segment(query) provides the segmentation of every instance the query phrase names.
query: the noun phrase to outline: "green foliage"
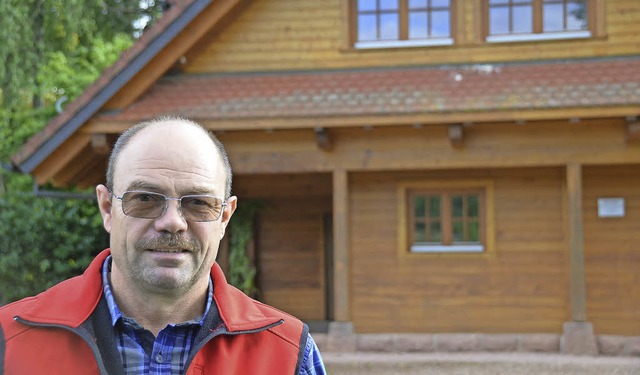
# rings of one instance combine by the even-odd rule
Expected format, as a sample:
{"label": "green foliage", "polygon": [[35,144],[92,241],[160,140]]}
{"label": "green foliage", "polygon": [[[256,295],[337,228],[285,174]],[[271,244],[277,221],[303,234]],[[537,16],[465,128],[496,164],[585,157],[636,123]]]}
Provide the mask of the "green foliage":
{"label": "green foliage", "polygon": [[0,161],[8,161],[9,157],[32,135],[43,127],[46,123],[48,119],[55,115],[55,108],[52,106],[36,109],[27,108],[13,109],[14,110],[0,108]]}
{"label": "green foliage", "polygon": [[108,246],[108,238],[103,229],[97,206],[94,201],[84,201],[36,197],[33,192],[25,192],[32,181],[29,176],[18,175],[6,176],[7,192],[0,197],[0,263],[0,304],[13,301],[28,295],[33,295],[68,277],[81,273],[96,253]]}
{"label": "green foliage", "polygon": [[116,34],[112,40],[108,42],[101,38],[93,39],[90,45],[83,45],[78,47],[73,55],[68,54],[63,51],[52,51],[47,53],[45,62],[40,68],[38,80],[42,85],[43,98],[45,103],[54,103],[65,95],[69,98],[74,98],[80,95],[84,89],[96,79],[104,69],[114,62],[122,52],[132,44],[132,38],[125,34]]}
{"label": "green foliage", "polygon": [[258,292],[255,282],[256,269],[254,264],[251,263],[247,253],[247,247],[253,236],[253,231],[254,217],[263,206],[260,201],[253,200],[248,200],[238,205],[231,222],[229,226],[230,235],[229,258],[229,273],[227,276],[229,283],[235,286],[248,295],[255,296]]}
{"label": "green foliage", "polygon": [[39,73],[43,62],[47,60],[51,52],[58,52],[73,59],[87,54],[82,47],[96,46],[95,40],[112,41],[120,34],[132,37],[137,31],[136,26],[142,18],[151,23],[161,16],[162,2],[149,0],[143,1],[103,0],[96,1],[71,0],[2,0],[0,4],[0,60],[4,63],[0,70],[0,86],[3,92],[2,99],[4,108],[15,108],[33,102],[38,106],[44,83]]}
{"label": "green foliage", "polygon": [[[104,69],[115,61],[122,51],[132,44],[136,28],[133,21],[145,15],[151,22],[159,16],[160,2],[109,0],[90,1],[76,0],[1,0],[0,5],[0,88],[0,163],[8,163],[9,159],[28,138],[43,128],[46,123],[56,115],[55,103],[66,95],[68,102],[76,98]],[[0,170],[0,287],[0,304],[39,292],[60,281],[81,272],[97,252],[108,246],[108,238],[101,224],[101,219],[94,201],[46,198],[34,196],[32,177]]]}

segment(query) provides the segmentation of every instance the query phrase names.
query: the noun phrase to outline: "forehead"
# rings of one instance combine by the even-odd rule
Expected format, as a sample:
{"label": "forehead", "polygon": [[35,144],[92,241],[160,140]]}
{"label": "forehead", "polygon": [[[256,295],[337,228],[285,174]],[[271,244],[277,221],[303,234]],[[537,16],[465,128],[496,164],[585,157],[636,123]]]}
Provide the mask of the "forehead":
{"label": "forehead", "polygon": [[225,183],[225,172],[219,152],[207,134],[200,129],[192,125],[176,122],[153,125],[142,130],[131,139],[121,152],[116,162],[114,173],[114,188],[118,190],[126,189],[133,184],[138,184],[142,181],[151,186],[156,186],[162,190],[179,193],[208,190],[215,193],[223,193],[223,187]]}

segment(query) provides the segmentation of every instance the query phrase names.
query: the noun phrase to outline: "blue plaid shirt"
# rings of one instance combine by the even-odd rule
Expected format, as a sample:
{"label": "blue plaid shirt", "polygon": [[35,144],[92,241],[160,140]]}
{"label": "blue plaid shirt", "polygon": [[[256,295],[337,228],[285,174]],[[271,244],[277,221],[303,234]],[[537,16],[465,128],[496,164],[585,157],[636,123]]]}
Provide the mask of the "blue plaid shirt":
{"label": "blue plaid shirt", "polygon": [[[198,331],[212,303],[213,297],[213,286],[210,279],[209,284],[209,289],[205,313],[196,319],[178,324],[170,324],[158,333],[157,337],[143,327],[132,318],[122,315],[112,294],[108,275],[111,268],[111,255],[105,261],[102,268],[102,274],[104,295],[108,305],[116,338],[118,348],[126,374],[130,375],[153,374],[161,375],[168,374],[183,374],[188,357]],[[312,337],[309,334],[304,353],[304,359],[298,375],[322,375],[326,374],[321,355]]]}

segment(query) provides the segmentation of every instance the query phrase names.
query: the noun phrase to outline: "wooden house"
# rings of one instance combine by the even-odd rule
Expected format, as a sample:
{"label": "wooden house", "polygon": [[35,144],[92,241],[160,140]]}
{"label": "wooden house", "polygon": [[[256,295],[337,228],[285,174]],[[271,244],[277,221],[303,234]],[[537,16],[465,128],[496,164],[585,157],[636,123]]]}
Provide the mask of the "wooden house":
{"label": "wooden house", "polygon": [[636,0],[341,0],[177,0],[162,19],[76,100],[13,157],[14,166],[44,184],[86,187],[102,182],[108,153],[117,135],[137,122],[163,115],[181,115],[203,123],[226,144],[234,171],[234,194],[242,201],[257,197],[267,204],[257,217],[254,245],[261,299],[305,320],[336,322],[335,327],[352,327],[356,334],[435,334],[470,333],[488,336],[549,334],[562,338],[564,352],[607,352],[602,343],[618,340],[640,352],[640,51],[640,2]]}

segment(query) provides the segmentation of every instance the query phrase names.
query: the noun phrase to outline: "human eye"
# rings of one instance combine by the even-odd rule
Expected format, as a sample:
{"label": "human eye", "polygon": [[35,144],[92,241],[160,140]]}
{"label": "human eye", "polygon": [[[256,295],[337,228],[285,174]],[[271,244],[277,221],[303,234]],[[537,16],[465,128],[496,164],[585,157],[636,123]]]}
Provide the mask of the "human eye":
{"label": "human eye", "polygon": [[207,196],[185,196],[183,199],[183,204],[186,205],[194,207],[211,207],[215,206],[214,202],[215,198]]}
{"label": "human eye", "polygon": [[126,193],[128,201],[133,201],[143,203],[148,203],[161,201],[163,200],[163,196],[159,194],[155,193],[147,192],[129,192]]}

